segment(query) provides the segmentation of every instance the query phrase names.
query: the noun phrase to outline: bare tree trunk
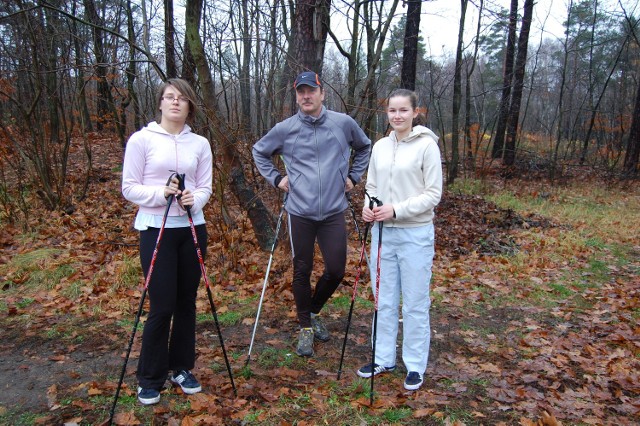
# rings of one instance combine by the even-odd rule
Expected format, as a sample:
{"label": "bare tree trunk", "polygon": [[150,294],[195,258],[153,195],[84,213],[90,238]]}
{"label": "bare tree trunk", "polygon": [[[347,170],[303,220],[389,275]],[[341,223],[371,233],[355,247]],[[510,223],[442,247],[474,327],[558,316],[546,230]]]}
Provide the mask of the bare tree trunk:
{"label": "bare tree trunk", "polygon": [[[44,51],[43,59],[46,64],[47,70],[45,80],[47,97],[50,99],[47,103],[49,116],[49,123],[50,131],[49,136],[52,142],[59,143],[60,129],[60,122],[58,114],[58,105],[60,101],[58,89],[58,78],[56,62],[57,61],[56,52],[60,52],[57,43],[57,38],[55,35],[58,18],[58,13],[50,9],[45,9],[41,18],[45,18],[42,23],[46,36],[43,42],[47,44],[47,48]],[[57,1],[56,7],[60,6]]]}
{"label": "bare tree trunk", "polygon": [[402,68],[401,75],[401,87],[410,90],[415,90],[416,76],[416,68],[418,56],[418,45],[421,5],[421,0],[408,0],[406,24],[404,40]]}
{"label": "bare tree trunk", "polygon": [[166,72],[167,78],[173,78],[177,77],[175,49],[175,30],[174,23],[173,0],[164,0],[164,22],[165,32],[164,37],[166,64]]}
{"label": "bare tree trunk", "polygon": [[109,62],[104,51],[104,38],[102,29],[103,23],[96,10],[95,4],[95,0],[83,0],[87,20],[92,23],[92,31],[94,48],[96,60],[95,70],[97,79],[97,90],[98,94],[97,107],[97,115],[98,119],[96,124],[97,130],[104,130],[104,120],[110,117],[114,122],[118,123],[114,102],[107,78],[108,69],[107,65]]}
{"label": "bare tree trunk", "polygon": [[516,151],[515,149],[522,96],[524,85],[524,79],[528,48],[529,37],[534,4],[534,0],[525,0],[522,24],[518,41],[517,54],[514,72],[514,86],[510,108],[505,146],[504,163],[507,166],[513,166],[515,161]]}
{"label": "bare tree trunk", "polygon": [[[378,101],[377,81],[378,69],[383,48],[395,11],[399,2],[398,0],[394,0],[390,7],[385,20],[382,20],[384,15],[383,10],[384,2],[377,3],[371,2],[367,2],[363,3],[363,11],[366,36],[367,36],[366,54],[367,62],[367,75],[363,85],[359,103],[356,108],[356,114],[351,115],[361,114],[363,118],[361,122],[365,132],[370,139],[374,139],[376,133],[375,118],[378,110],[377,99]],[[375,5],[378,9],[374,10]]]}
{"label": "bare tree trunk", "polygon": [[[142,120],[139,103],[134,84],[137,76],[135,50],[130,45],[129,63],[126,71],[127,83],[128,102],[133,102],[134,116],[134,129],[140,129],[142,125]],[[126,6],[127,14],[127,28],[129,40],[133,43],[135,42],[135,36],[134,21],[131,6],[131,0],[127,0]],[[123,117],[123,122],[127,122]],[[123,111],[123,116],[126,116]]]}
{"label": "bare tree trunk", "polygon": [[[625,45],[627,44],[628,38],[621,45],[618,54],[604,83],[603,87],[597,100],[595,106],[590,98],[590,106],[591,116],[588,129],[584,138],[580,160],[580,164],[583,165],[586,160],[588,147],[596,120],[600,105],[605,95],[606,91],[623,53],[626,50]],[[592,91],[591,87],[589,91]]]}
{"label": "bare tree trunk", "polygon": [[502,95],[498,115],[498,123],[496,129],[492,151],[492,158],[502,158],[504,154],[504,140],[509,112],[510,100],[513,78],[513,71],[515,52],[517,21],[518,0],[511,0],[509,19],[509,25],[506,50],[504,61]]}
{"label": "bare tree trunk", "polygon": [[78,74],[76,80],[76,91],[83,131],[88,132],[93,132],[93,127],[87,103],[85,87],[86,89],[86,84],[84,70],[84,65],[82,62],[82,55],[80,55],[81,49],[78,36],[77,25],[75,21],[73,21],[72,27],[75,34],[74,41],[74,48],[76,52],[75,59],[76,57],[76,69]]}
{"label": "bare tree trunk", "polygon": [[351,114],[356,104],[355,96],[357,83],[358,79],[359,51],[361,18],[360,13],[362,4],[362,0],[354,0],[352,7],[353,13],[350,31],[351,35],[350,44],[350,48],[348,52],[343,46],[339,38],[329,28],[329,33],[339,51],[347,60],[347,81],[346,94],[344,100],[344,106],[347,114]]}
{"label": "bare tree trunk", "polygon": [[[276,30],[277,14],[278,6],[281,0],[275,0],[274,5],[269,16],[269,41],[271,54],[269,60],[269,65],[266,81],[266,93],[275,93],[276,85],[278,81],[277,66],[277,58],[278,58],[276,46],[277,42],[277,34]],[[278,118],[276,112],[279,105],[276,97],[267,96],[265,103],[265,108],[266,112],[263,126],[269,129],[276,124]],[[263,134],[262,128],[257,133],[259,134]]]}
{"label": "bare tree trunk", "polygon": [[183,79],[190,83],[193,86],[197,85],[196,84],[195,67],[194,63],[193,56],[189,47],[188,43],[185,42],[183,47],[184,55],[182,64],[181,77]]}
{"label": "bare tree trunk", "polygon": [[564,94],[567,80],[566,76],[568,64],[569,48],[568,44],[569,36],[569,28],[571,24],[572,16],[573,0],[570,0],[567,8],[568,12],[566,27],[564,47],[564,53],[560,85],[560,90],[557,111],[557,128],[556,139],[550,171],[550,178],[553,182],[556,176],[556,172],[559,149],[562,138],[564,111]]}
{"label": "bare tree trunk", "polygon": [[[264,115],[262,85],[265,67],[265,62],[262,57],[263,51],[261,41],[256,41],[256,50],[254,64],[254,82],[253,86],[255,101],[255,118],[256,116],[255,124],[252,130],[254,134],[263,135],[262,128]],[[254,21],[254,29],[256,37],[260,37],[261,14],[256,13]]]}
{"label": "bare tree trunk", "polygon": [[322,74],[323,61],[330,16],[329,13],[331,5],[331,0],[296,0],[296,6],[294,24],[294,30],[295,38],[292,40],[294,45],[294,55],[291,68],[295,74],[307,70]]}
{"label": "bare tree trunk", "polygon": [[108,65],[109,60],[104,48],[104,22],[98,14],[96,9],[95,0],[83,0],[87,19],[91,24],[95,55],[96,60],[95,71],[97,79],[97,121],[96,126],[97,130],[104,130],[104,122],[109,121],[114,123],[116,127],[116,132],[122,145],[124,146],[125,140],[124,134],[112,94],[110,84],[107,77],[109,73]]}
{"label": "bare tree trunk", "polygon": [[478,15],[478,20],[474,46],[474,52],[472,57],[468,57],[466,61],[466,72],[465,101],[465,138],[467,151],[465,160],[468,168],[473,169],[474,165],[474,154],[472,138],[471,119],[472,104],[471,99],[471,88],[472,84],[471,77],[475,69],[479,48],[483,7],[484,5],[484,0],[480,0]]}
{"label": "bare tree trunk", "polygon": [[251,26],[249,16],[248,0],[242,0],[241,3],[242,24],[243,56],[241,65],[239,78],[241,110],[242,114],[241,123],[241,128],[244,128],[245,132],[250,132],[252,128],[251,111],[250,78],[250,71],[252,47],[251,36]]}
{"label": "bare tree trunk", "polygon": [[624,170],[626,174],[637,176],[640,172],[640,168],[639,164],[640,160],[640,81],[637,90],[633,116],[624,163]]}
{"label": "bare tree trunk", "polygon": [[[598,0],[594,0],[594,6],[592,19],[591,23],[590,34],[589,61],[588,76],[588,110],[595,113],[594,100],[594,80],[593,75],[594,59],[593,55],[595,44],[595,35],[598,13]],[[584,163],[589,141],[589,135],[584,137],[582,153],[580,159],[580,165]],[[592,122],[589,131],[586,133],[590,134],[593,121]]]}
{"label": "bare tree trunk", "polygon": [[461,14],[459,24],[458,39],[456,53],[454,80],[453,102],[452,109],[452,116],[451,149],[452,151],[451,160],[448,166],[447,181],[447,185],[453,185],[458,173],[459,151],[459,119],[461,99],[461,75],[463,48],[464,26],[466,15],[468,0],[461,0]]}
{"label": "bare tree trunk", "polygon": [[263,203],[261,199],[253,190],[246,179],[241,158],[237,150],[238,141],[227,125],[225,120],[220,117],[217,107],[212,76],[199,32],[199,19],[203,5],[203,0],[187,0],[186,7],[186,27],[185,36],[191,49],[197,70],[205,108],[205,112],[210,121],[209,129],[222,153],[226,170],[226,174],[230,179],[232,191],[237,198],[242,208],[247,212],[260,246],[265,250],[271,247],[275,232],[271,225],[273,221],[272,216]]}
{"label": "bare tree trunk", "polygon": [[[295,98],[292,96],[291,85],[295,76],[296,68],[292,67],[295,59],[295,45],[294,40],[296,37],[296,27],[295,23],[296,7],[293,0],[282,0],[280,7],[282,12],[283,32],[285,35],[287,47],[286,58],[277,78],[277,93],[282,94],[277,106],[278,118],[282,118],[291,115],[295,109]],[[278,44],[275,32],[273,32],[273,47]],[[287,15],[290,19],[290,27],[287,27]],[[273,122],[274,125],[279,120],[274,117]]]}

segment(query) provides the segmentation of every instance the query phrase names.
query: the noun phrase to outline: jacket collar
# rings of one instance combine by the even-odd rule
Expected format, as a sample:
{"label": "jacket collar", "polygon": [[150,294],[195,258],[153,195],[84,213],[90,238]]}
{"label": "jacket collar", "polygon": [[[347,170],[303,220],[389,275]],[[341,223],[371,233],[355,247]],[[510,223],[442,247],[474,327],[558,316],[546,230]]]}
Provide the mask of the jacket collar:
{"label": "jacket collar", "polygon": [[315,117],[305,114],[299,110],[297,114],[299,119],[305,123],[309,125],[319,124],[323,123],[326,119],[327,115],[327,110],[325,106],[323,105],[319,116]]}
{"label": "jacket collar", "polygon": [[157,133],[159,133],[171,136],[177,136],[186,134],[191,132],[191,127],[187,124],[185,124],[182,130],[179,135],[172,135],[165,130],[165,129],[160,126],[160,124],[155,121],[152,121],[146,126],[147,130]]}

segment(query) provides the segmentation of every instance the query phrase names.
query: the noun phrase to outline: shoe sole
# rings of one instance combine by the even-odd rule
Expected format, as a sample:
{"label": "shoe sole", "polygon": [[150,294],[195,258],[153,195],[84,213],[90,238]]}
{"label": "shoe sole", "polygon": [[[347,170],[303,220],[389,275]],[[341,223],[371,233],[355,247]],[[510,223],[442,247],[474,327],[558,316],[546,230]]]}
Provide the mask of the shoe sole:
{"label": "shoe sole", "polygon": [[[356,371],[357,375],[363,378],[370,378],[372,374],[370,373],[363,373],[359,370]],[[386,369],[386,370],[375,374],[375,376],[379,376],[378,375],[387,373],[392,372],[395,370],[395,367],[393,368]]]}
{"label": "shoe sole", "polygon": [[171,382],[176,386],[179,386],[185,394],[191,395],[194,394],[198,393],[202,391],[202,387],[200,386],[196,388],[186,388],[184,387],[180,384],[173,380],[173,378],[171,378]]}
{"label": "shoe sole", "polygon": [[322,342],[326,342],[330,340],[330,336],[325,337],[327,338],[322,338],[314,334],[314,339]]}
{"label": "shoe sole", "polygon": [[418,385],[409,385],[405,383],[404,386],[405,389],[408,390],[419,390],[422,385],[422,383],[416,384]]}
{"label": "shoe sole", "polygon": [[159,396],[155,398],[151,398],[147,399],[138,397],[138,401],[143,405],[153,405],[159,403],[160,399],[160,396]]}
{"label": "shoe sole", "polygon": [[309,353],[301,353],[297,351],[296,350],[296,354],[301,357],[312,357],[314,356],[314,352],[312,351]]}
{"label": "shoe sole", "polygon": [[423,382],[419,382],[421,383],[413,385],[409,385],[405,383],[404,384],[404,388],[407,390],[411,390],[411,391],[419,389],[423,384]]}

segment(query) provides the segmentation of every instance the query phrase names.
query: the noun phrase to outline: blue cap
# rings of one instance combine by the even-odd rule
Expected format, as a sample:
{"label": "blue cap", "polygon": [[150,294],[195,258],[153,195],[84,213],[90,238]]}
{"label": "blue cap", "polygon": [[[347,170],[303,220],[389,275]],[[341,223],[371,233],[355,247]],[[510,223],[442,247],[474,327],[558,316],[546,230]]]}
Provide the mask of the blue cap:
{"label": "blue cap", "polygon": [[322,86],[319,76],[314,72],[303,72],[297,76],[295,80],[293,85],[294,89],[301,85],[307,85],[316,88]]}

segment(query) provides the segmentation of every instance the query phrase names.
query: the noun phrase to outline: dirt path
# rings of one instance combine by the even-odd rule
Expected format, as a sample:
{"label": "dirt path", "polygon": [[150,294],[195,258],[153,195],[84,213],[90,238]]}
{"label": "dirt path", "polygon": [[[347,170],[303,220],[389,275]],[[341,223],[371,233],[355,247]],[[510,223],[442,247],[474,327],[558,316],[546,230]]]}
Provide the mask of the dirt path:
{"label": "dirt path", "polygon": [[75,343],[69,343],[69,339],[57,337],[45,338],[31,330],[20,329],[15,326],[0,329],[0,385],[0,410],[9,410],[16,413],[29,412],[45,413],[53,406],[57,404],[59,395],[86,394],[86,383],[95,380],[105,380],[106,374],[111,374],[121,363],[114,344],[105,344],[104,337],[97,335],[88,335],[77,338]]}

